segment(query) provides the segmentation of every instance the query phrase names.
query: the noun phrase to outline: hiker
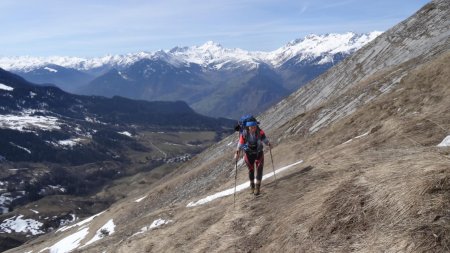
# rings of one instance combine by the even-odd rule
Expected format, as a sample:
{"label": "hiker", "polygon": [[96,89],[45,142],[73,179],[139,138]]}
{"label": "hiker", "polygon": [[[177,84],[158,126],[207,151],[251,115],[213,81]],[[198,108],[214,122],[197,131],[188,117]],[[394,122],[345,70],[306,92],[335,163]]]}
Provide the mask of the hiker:
{"label": "hiker", "polygon": [[[245,123],[245,127],[240,135],[235,156],[236,162],[239,158],[241,148],[245,152],[244,159],[248,168],[249,172],[249,176],[251,191],[255,195],[260,195],[260,188],[263,175],[264,157],[263,147],[263,143],[271,148],[271,145],[263,130],[258,127],[258,122],[254,121],[249,121]],[[255,175],[255,165],[256,167],[256,185],[254,181]]]}

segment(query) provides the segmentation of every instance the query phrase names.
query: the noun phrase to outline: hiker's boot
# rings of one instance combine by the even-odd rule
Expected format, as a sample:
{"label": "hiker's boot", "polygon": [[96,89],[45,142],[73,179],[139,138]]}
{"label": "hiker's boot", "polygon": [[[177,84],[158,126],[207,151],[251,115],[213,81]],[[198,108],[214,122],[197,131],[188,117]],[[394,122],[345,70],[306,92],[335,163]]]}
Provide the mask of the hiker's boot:
{"label": "hiker's boot", "polygon": [[254,195],[256,196],[260,194],[260,183],[257,183],[255,188]]}
{"label": "hiker's boot", "polygon": [[253,194],[255,193],[255,185],[252,181],[250,184],[250,193]]}

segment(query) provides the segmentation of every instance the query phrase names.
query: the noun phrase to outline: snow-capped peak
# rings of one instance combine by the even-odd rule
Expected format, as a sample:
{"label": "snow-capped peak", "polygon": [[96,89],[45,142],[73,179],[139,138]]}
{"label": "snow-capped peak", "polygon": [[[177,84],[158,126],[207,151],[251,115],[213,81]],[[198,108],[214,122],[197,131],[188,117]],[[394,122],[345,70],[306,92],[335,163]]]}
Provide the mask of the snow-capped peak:
{"label": "snow-capped peak", "polygon": [[209,41],[204,44],[200,46],[196,46],[180,48],[174,49],[170,51],[175,57],[182,59],[186,62],[199,64],[199,65],[212,67],[217,69],[221,68],[224,64],[233,62],[237,63],[241,63],[254,64],[256,60],[250,52],[240,49],[230,49],[224,48],[219,44],[212,41]]}
{"label": "snow-capped peak", "polygon": [[299,55],[304,58],[311,58],[339,53],[351,53],[377,37],[381,32],[376,31],[368,34],[356,34],[352,32],[341,34],[334,33],[323,35],[319,35],[311,34],[302,39],[298,39],[290,42],[286,45],[272,52],[251,52],[240,49],[228,49],[223,47],[218,43],[212,41],[208,41],[202,45],[198,46],[184,47],[176,47],[170,50],[162,50],[154,52],[146,52],[132,53],[124,55],[108,55],[91,59],[75,57],[62,57],[58,56],[46,57],[32,57],[28,56],[8,57],[0,57],[0,68],[12,71],[22,71],[27,72],[51,64],[57,65],[68,68],[72,68],[83,71],[97,68],[108,67],[120,69],[130,65],[142,59],[162,60],[177,66],[184,64],[188,65],[192,63],[214,68],[219,69],[226,65],[230,67],[241,65],[245,65],[251,67],[257,66],[259,63],[264,62],[277,66],[282,64],[291,58]]}
{"label": "snow-capped peak", "polygon": [[270,53],[268,57],[271,63],[276,66],[295,56],[300,55],[302,59],[313,58],[328,54],[332,55],[339,53],[352,53],[375,38],[383,32],[374,31],[368,34],[356,34],[352,32],[342,34],[330,33],[332,34],[318,35],[312,34],[308,35],[303,39],[298,39],[290,42],[285,46]]}
{"label": "snow-capped peak", "polygon": [[219,50],[224,48],[218,43],[211,41],[207,41],[207,42],[197,48],[199,49],[207,51],[212,50]]}

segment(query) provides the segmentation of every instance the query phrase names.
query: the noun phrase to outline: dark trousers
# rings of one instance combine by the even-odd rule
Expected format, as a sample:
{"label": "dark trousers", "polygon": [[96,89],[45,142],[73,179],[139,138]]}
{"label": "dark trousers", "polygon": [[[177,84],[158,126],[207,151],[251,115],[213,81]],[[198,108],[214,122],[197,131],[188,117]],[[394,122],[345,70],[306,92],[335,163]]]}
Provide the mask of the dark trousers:
{"label": "dark trousers", "polygon": [[249,170],[249,179],[252,184],[254,182],[255,174],[255,165],[256,167],[256,179],[259,184],[262,180],[263,174],[264,158],[264,154],[262,150],[261,152],[255,153],[254,154],[248,153],[245,154],[244,159]]}

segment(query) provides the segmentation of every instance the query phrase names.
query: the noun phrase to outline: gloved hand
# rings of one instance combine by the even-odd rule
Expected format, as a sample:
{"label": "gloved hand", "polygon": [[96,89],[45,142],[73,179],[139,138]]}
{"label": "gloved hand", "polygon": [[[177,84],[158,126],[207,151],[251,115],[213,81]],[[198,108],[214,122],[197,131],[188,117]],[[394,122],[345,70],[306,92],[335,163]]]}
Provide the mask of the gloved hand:
{"label": "gloved hand", "polygon": [[237,161],[239,158],[239,151],[236,151],[234,157],[235,160]]}

